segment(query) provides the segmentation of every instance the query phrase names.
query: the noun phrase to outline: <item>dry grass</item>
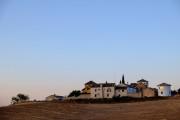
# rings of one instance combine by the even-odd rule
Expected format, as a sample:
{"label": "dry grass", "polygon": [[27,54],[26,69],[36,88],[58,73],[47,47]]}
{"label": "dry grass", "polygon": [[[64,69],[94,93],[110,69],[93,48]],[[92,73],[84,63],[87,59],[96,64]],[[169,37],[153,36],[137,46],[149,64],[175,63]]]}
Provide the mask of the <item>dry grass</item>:
{"label": "dry grass", "polygon": [[30,104],[14,106],[4,107],[0,108],[0,120],[180,120],[180,98],[175,98],[177,99],[162,100],[158,101],[150,101],[144,102],[130,103],[108,104],[80,104],[60,103],[42,103]]}

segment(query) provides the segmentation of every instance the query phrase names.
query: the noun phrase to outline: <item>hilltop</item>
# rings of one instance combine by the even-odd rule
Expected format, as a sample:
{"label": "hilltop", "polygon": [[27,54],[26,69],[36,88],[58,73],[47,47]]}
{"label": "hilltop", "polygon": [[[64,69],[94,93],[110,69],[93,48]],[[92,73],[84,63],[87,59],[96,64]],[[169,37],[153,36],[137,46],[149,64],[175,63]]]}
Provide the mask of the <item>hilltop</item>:
{"label": "hilltop", "polygon": [[125,120],[132,120],[136,119],[141,120],[176,120],[180,119],[180,114],[179,116],[180,108],[180,98],[173,98],[171,99],[155,101],[138,102],[132,103],[127,103],[105,104],[85,104],[65,103],[51,102],[33,103],[18,105],[3,107],[0,108],[0,120],[62,120],[60,119],[67,120],[86,120],[84,119],[93,120],[120,120],[118,119]]}

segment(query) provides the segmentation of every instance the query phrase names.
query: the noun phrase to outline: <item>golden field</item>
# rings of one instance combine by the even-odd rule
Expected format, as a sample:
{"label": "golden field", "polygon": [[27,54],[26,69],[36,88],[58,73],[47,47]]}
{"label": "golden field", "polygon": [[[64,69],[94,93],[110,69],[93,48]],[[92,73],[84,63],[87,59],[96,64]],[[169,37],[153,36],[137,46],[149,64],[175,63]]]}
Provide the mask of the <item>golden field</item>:
{"label": "golden field", "polygon": [[126,103],[104,104],[86,104],[66,103],[44,102],[40,103],[36,103],[20,105],[17,105],[5,107],[1,107],[0,110],[0,120],[180,120],[180,98],[175,98],[171,99],[154,101],[139,102],[131,103]]}

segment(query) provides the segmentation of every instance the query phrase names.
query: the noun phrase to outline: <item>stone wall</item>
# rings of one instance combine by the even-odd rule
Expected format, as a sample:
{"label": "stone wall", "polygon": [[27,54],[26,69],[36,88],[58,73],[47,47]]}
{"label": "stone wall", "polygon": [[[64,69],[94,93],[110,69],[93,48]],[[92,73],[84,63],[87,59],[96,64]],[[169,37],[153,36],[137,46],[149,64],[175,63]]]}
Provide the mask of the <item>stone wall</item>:
{"label": "stone wall", "polygon": [[144,89],[143,89],[142,93],[143,91],[143,97],[153,97],[157,96],[157,92],[156,89],[148,88]]}

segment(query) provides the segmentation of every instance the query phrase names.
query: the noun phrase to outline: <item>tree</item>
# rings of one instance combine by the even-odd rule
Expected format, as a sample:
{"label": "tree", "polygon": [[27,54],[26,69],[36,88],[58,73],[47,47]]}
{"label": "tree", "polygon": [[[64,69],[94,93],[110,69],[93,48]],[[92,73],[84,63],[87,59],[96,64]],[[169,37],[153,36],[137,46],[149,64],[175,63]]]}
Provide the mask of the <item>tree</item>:
{"label": "tree", "polygon": [[179,93],[175,90],[173,90],[172,92],[171,90],[171,95],[174,96],[178,94]]}
{"label": "tree", "polygon": [[120,85],[122,83],[120,79]]}
{"label": "tree", "polygon": [[125,84],[125,79],[123,74],[122,79],[122,84]]}
{"label": "tree", "polygon": [[17,97],[12,97],[11,102],[13,104],[15,104],[19,102],[19,98]]}
{"label": "tree", "polygon": [[29,100],[29,96],[19,93],[17,96],[18,97],[20,101],[25,101]]}
{"label": "tree", "polygon": [[77,97],[81,95],[81,91],[77,90],[73,90],[68,96],[69,97]]}
{"label": "tree", "polygon": [[178,90],[178,94],[180,94],[180,87]]}
{"label": "tree", "polygon": [[29,100],[29,96],[19,93],[19,95],[18,93],[16,97],[12,97],[11,102],[13,104],[20,103],[18,102],[28,101]]}

